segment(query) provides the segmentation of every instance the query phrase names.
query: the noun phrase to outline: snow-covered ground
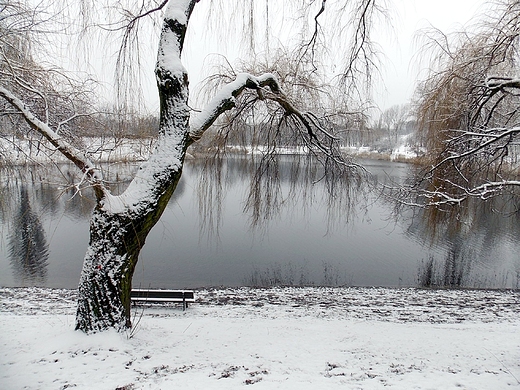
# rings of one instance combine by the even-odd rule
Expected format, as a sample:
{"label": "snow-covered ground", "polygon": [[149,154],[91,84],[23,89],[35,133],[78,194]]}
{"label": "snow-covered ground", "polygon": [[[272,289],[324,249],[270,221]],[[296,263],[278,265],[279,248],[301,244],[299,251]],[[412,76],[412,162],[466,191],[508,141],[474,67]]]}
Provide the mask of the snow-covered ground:
{"label": "snow-covered ground", "polygon": [[261,389],[520,389],[520,293],[508,291],[471,291],[364,288],[296,288],[200,290],[196,292],[197,302],[184,312],[178,306],[146,306],[136,308],[135,329],[125,335],[111,332],[88,336],[74,330],[75,292],[70,290],[0,288],[0,389],[234,389],[249,386]]}
{"label": "snow-covered ground", "polygon": [[[142,161],[148,157],[154,143],[153,139],[145,138],[125,139],[127,138],[115,139],[108,137],[104,138],[94,137],[84,137],[79,141],[83,149],[89,152],[89,158],[95,162],[109,162]],[[0,137],[0,156],[13,164],[41,164],[51,162],[67,162],[66,158],[55,150],[44,140],[23,139]],[[402,160],[417,158],[416,148],[410,146],[409,139],[411,135],[400,137],[400,145],[390,153],[380,153],[376,150],[368,146],[354,147],[343,147],[342,151],[352,156],[371,157],[379,159]],[[228,145],[226,149],[230,152],[251,154],[265,154],[270,148],[259,146],[254,147],[248,146]],[[277,154],[284,155],[307,154],[308,150],[303,147],[277,147]]]}

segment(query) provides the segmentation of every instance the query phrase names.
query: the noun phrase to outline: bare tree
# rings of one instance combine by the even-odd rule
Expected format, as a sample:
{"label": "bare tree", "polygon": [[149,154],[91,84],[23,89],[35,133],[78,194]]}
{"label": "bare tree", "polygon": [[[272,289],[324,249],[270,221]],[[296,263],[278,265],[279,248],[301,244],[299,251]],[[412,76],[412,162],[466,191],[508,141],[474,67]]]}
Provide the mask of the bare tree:
{"label": "bare tree", "polygon": [[388,141],[391,148],[395,148],[398,144],[398,139],[406,127],[407,122],[409,119],[409,109],[408,105],[394,105],[382,112],[381,121],[383,126],[386,130],[388,134]]}
{"label": "bare tree", "polygon": [[501,0],[496,2],[487,14],[470,30],[448,36],[439,31],[428,32],[429,43],[424,50],[432,55],[427,59],[432,67],[431,74],[418,90],[418,110],[419,127],[426,141],[428,152],[425,168],[419,172],[419,178],[414,184],[414,191],[406,190],[408,194],[420,195],[418,204],[436,206],[460,204],[470,197],[485,199],[520,187],[518,176],[519,139],[520,131],[519,92],[520,84],[517,78],[520,25],[520,2],[509,0]]}
{"label": "bare tree", "polygon": [[[188,147],[199,140],[215,122],[234,109],[245,113],[248,107],[264,103],[262,110],[273,113],[269,123],[274,128],[272,141],[279,134],[291,129],[295,131],[300,143],[324,165],[327,179],[332,183],[335,175],[356,175],[361,168],[341,155],[338,146],[338,139],[322,116],[300,109],[284,91],[277,76],[271,72],[256,76],[251,73],[239,73],[221,85],[220,89],[200,112],[193,112],[188,105],[188,74],[181,61],[188,24],[198,0],[171,0],[151,4],[150,9],[135,13],[130,13],[124,24],[125,45],[129,42],[133,28],[145,17],[164,7],[163,20],[155,70],[160,99],[159,137],[149,160],[142,164],[126,190],[118,196],[112,195],[105,182],[101,170],[79,149],[62,137],[58,127],[63,121],[54,122],[34,111],[28,102],[7,84],[0,84],[0,95],[28,124],[71,161],[83,172],[84,180],[94,191],[97,203],[90,223],[90,240],[80,281],[76,328],[87,333],[101,331],[108,328],[125,329],[130,327],[130,295],[133,273],[142,247],[150,230],[160,218],[181,177],[183,164]],[[354,29],[356,33],[352,51],[343,71],[344,80],[353,80],[360,62],[366,66],[358,70],[368,75],[372,59],[364,49],[369,43],[367,26],[376,7],[374,0],[360,0],[354,8]],[[322,45],[320,19],[330,4],[323,1],[316,12],[312,7],[315,1],[302,4],[316,14],[312,19],[311,38],[302,40],[304,49],[300,58],[313,66],[317,65],[318,49]],[[252,0],[241,5],[255,7]],[[346,7],[339,1],[335,6]],[[256,37],[253,31],[250,38]]]}
{"label": "bare tree", "polygon": [[[93,121],[84,120],[90,114],[93,80],[86,76],[81,81],[77,75],[46,63],[45,59],[44,47],[53,44],[52,37],[56,29],[60,29],[62,21],[59,17],[47,12],[41,3],[35,8],[29,7],[26,2],[0,0],[0,86],[13,96],[23,101],[25,108],[52,128],[57,137],[77,146],[81,146],[78,134],[83,132],[84,126],[92,125]],[[0,122],[5,132],[10,131],[14,146],[17,139],[27,138],[37,145],[38,149],[52,155],[55,149],[45,149],[44,137],[41,133],[32,131],[36,128],[25,119],[23,114],[5,97],[0,104]],[[34,57],[35,52],[43,54],[39,57]]]}

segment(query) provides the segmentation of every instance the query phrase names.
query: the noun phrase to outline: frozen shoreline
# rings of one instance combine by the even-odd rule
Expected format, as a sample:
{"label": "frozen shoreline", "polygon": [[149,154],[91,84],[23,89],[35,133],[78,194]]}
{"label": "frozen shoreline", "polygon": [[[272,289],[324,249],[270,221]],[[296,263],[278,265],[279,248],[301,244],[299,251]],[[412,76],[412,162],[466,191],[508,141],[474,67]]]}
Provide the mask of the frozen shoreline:
{"label": "frozen shoreline", "polygon": [[91,389],[94,383],[96,389],[233,389],[251,385],[258,389],[489,389],[520,388],[520,293],[516,291],[388,289],[384,288],[313,288],[231,289],[197,290],[197,302],[185,312],[178,306],[146,306],[135,309],[137,326],[131,335],[110,332],[89,336],[74,331],[75,291],[34,288],[0,288],[0,388],[5,389]]}

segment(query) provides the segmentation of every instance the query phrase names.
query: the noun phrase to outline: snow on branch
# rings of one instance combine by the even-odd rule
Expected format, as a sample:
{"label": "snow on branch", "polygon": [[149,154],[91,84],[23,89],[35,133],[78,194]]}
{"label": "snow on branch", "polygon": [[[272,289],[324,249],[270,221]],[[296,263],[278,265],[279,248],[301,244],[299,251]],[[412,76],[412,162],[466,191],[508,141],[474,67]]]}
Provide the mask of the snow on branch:
{"label": "snow on branch", "polygon": [[488,182],[483,184],[468,191],[468,194],[472,196],[477,196],[482,199],[486,199],[495,194],[500,192],[502,190],[507,187],[520,187],[520,181],[516,180],[502,180],[504,181]]}
{"label": "snow on branch", "polygon": [[28,109],[24,103],[9,90],[0,86],[0,95],[21,114],[30,127],[42,135],[60,152],[80,169],[89,179],[94,185],[96,191],[101,191],[98,195],[105,191],[102,185],[102,174],[86,156],[79,150],[65,140],[53,130],[50,126],[39,119]]}
{"label": "snow on branch", "polygon": [[422,196],[428,200],[426,206],[430,207],[433,206],[439,206],[447,204],[452,205],[458,205],[470,198],[478,198],[482,200],[487,200],[494,196],[501,194],[506,187],[520,187],[520,181],[512,180],[488,182],[472,188],[465,189],[460,186],[456,186],[464,191],[460,196],[453,196],[441,191],[426,191],[422,193]]}
{"label": "snow on branch", "polygon": [[520,127],[515,127],[511,128],[502,128],[490,129],[485,133],[465,132],[457,138],[467,137],[470,136],[474,138],[479,138],[480,140],[476,146],[460,153],[457,153],[447,157],[442,160],[430,169],[428,173],[431,173],[448,162],[456,160],[460,160],[466,157],[474,155],[491,145],[496,143],[500,140],[507,139],[516,134],[520,133]]}
{"label": "snow on branch", "polygon": [[[317,117],[313,113],[301,111],[294,106],[283,92],[275,75],[268,73],[259,76],[255,76],[248,73],[241,73],[236,76],[235,80],[224,86],[221,90],[207,105],[199,114],[192,114],[190,121],[190,142],[195,142],[201,138],[206,130],[225,112],[236,107],[238,97],[246,90],[252,90],[257,91],[260,100],[268,99],[277,103],[283,110],[286,116],[294,117],[307,136],[303,138],[308,148],[318,150],[331,160],[342,165],[364,169],[360,166],[352,162],[346,162],[339,153],[334,150],[331,146],[337,139],[334,135],[327,131],[320,123]],[[327,145],[322,141],[327,140]]]}
{"label": "snow on branch", "polygon": [[261,94],[260,89],[267,87],[275,94],[282,94],[277,79],[273,74],[267,73],[261,76],[257,77],[247,73],[239,73],[235,80],[224,86],[221,90],[206,106],[200,113],[191,116],[190,123],[190,136],[193,141],[199,140],[207,129],[225,112],[232,109],[236,106],[236,98],[246,89],[257,90]]}
{"label": "snow on branch", "polygon": [[497,89],[510,88],[520,88],[520,79],[508,77],[492,76],[491,76],[487,78],[485,83],[488,88],[493,90]]}

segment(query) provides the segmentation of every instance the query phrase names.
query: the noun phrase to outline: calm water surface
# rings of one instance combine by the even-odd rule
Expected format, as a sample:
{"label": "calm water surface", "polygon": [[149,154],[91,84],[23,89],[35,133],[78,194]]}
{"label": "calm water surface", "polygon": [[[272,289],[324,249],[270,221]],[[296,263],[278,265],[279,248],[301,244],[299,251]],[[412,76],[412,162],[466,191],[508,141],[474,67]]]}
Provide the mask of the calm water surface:
{"label": "calm water surface", "polygon": [[[200,183],[201,163],[188,161],[179,187],[161,219],[151,232],[143,249],[134,277],[134,286],[162,288],[190,288],[216,286],[271,285],[428,286],[503,288],[518,288],[520,271],[519,218],[517,214],[505,215],[490,211],[494,206],[482,207],[464,218],[459,217],[457,226],[430,223],[422,213],[402,212],[396,220],[392,215],[395,205],[366,186],[350,189],[350,202],[330,202],[321,181],[305,192],[305,177],[291,178],[291,157],[281,158],[279,167],[282,173],[275,191],[277,202],[268,207],[269,198],[264,200],[260,224],[252,225],[252,210],[244,211],[249,185],[250,167],[239,157],[226,160],[221,189],[213,180]],[[77,288],[83,258],[88,242],[88,221],[93,204],[87,194],[78,193],[63,184],[67,181],[80,181],[73,168],[61,167],[61,174],[50,168],[19,168],[0,171],[0,286],[24,286],[35,285],[64,288]],[[401,181],[408,175],[410,167],[406,164],[376,161],[363,161],[378,182]],[[110,167],[114,181],[129,178],[135,166]]]}

